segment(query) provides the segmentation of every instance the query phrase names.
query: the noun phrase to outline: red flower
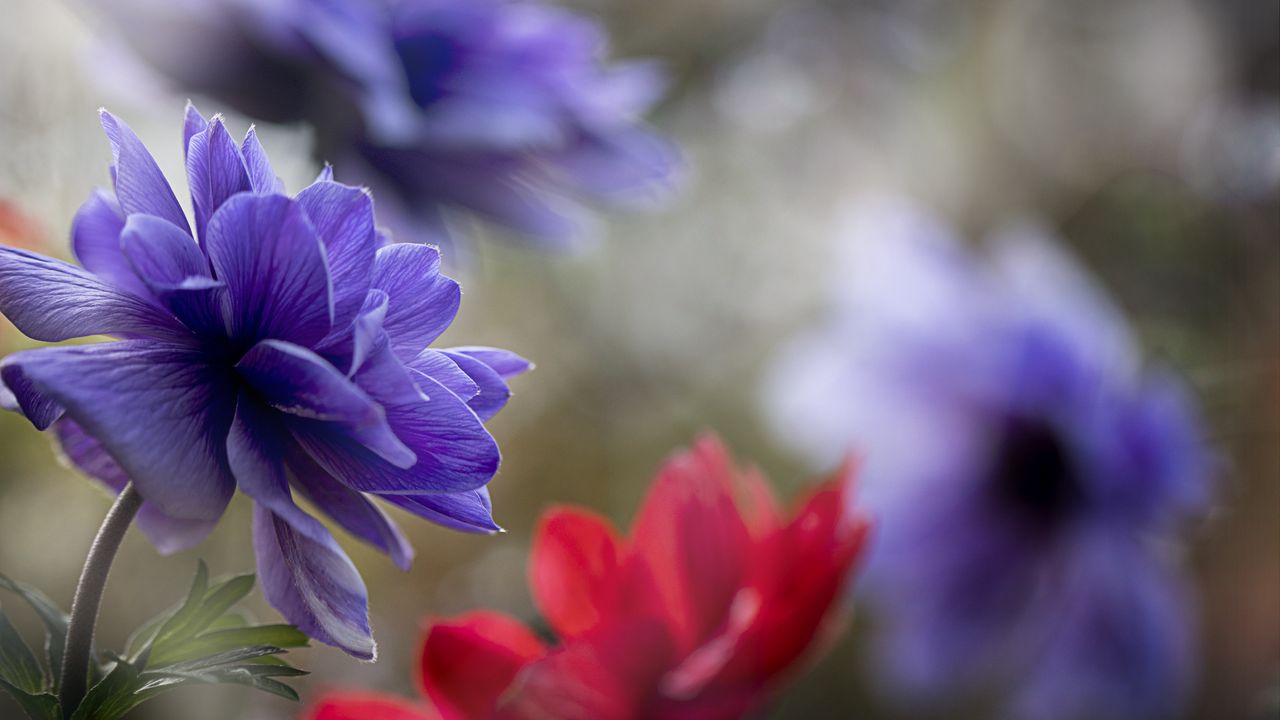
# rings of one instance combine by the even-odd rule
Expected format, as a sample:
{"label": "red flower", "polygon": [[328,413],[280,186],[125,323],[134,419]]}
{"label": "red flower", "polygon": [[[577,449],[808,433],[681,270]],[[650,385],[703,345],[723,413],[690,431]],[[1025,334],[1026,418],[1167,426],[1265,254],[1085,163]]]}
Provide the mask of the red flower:
{"label": "red flower", "polygon": [[850,467],[806,497],[792,517],[784,518],[764,478],[755,471],[738,472],[720,441],[710,436],[668,462],[655,481],[627,539],[620,536],[607,521],[587,511],[562,507],[546,513],[536,534],[530,566],[533,596],[560,643],[549,648],[519,621],[497,613],[476,612],[429,626],[421,655],[421,686],[434,711],[367,695],[334,695],[312,709],[311,720],[507,720],[620,720],[646,718],[705,720],[740,717],[766,699],[781,679],[831,627],[847,576],[864,548],[869,523],[849,510]]}

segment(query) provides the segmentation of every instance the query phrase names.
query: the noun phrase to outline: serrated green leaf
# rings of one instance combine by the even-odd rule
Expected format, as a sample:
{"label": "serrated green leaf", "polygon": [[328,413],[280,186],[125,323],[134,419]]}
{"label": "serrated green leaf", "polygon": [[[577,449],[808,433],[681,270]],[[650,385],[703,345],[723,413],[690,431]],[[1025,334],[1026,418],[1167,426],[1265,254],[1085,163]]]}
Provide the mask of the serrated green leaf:
{"label": "serrated green leaf", "polygon": [[49,675],[55,686],[60,676],[69,616],[62,609],[40,590],[31,585],[14,580],[0,573],[0,588],[21,596],[35,611],[46,628],[45,652]]}
{"label": "serrated green leaf", "polygon": [[30,720],[62,720],[60,707],[57,697],[47,692],[35,693],[28,693],[0,678],[0,689],[8,693],[23,709]]}
{"label": "serrated green leaf", "polygon": [[205,633],[178,646],[158,648],[152,653],[147,665],[148,669],[159,668],[176,663],[252,646],[273,646],[281,648],[303,647],[307,645],[309,638],[291,625],[278,624],[253,627],[235,628]]}
{"label": "serrated green leaf", "polygon": [[4,612],[0,608],[0,679],[21,691],[33,695],[43,693],[46,688],[46,683],[40,663],[21,637]]}

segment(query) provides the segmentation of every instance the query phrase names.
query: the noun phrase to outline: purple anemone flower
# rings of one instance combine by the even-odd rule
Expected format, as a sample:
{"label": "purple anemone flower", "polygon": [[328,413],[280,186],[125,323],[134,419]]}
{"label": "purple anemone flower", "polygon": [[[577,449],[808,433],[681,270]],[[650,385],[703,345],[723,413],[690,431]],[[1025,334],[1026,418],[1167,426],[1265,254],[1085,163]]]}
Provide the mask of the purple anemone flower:
{"label": "purple anemone flower", "polygon": [[304,123],[315,130],[315,155],[374,188],[398,240],[441,242],[450,238],[450,219],[460,210],[509,228],[540,247],[557,248],[581,236],[589,220],[584,206],[595,202],[630,205],[653,200],[668,190],[679,162],[670,144],[641,126],[640,116],[658,100],[665,83],[656,66],[649,62],[602,63],[607,38],[598,23],[566,10],[525,0],[279,0],[264,3],[245,0],[93,0],[138,54],[188,92],[204,93],[252,117],[275,122]]}
{"label": "purple anemone flower", "polygon": [[779,358],[764,398],[778,435],[819,463],[851,450],[865,459],[860,504],[876,516],[879,530],[864,587],[881,620],[879,649],[888,687],[908,701],[1001,684],[1008,689],[1006,717],[1037,720],[1163,718],[1175,714],[1191,673],[1192,637],[1187,591],[1174,560],[1178,522],[1206,508],[1212,461],[1189,397],[1169,371],[1144,368],[1121,315],[1068,258],[1039,233],[1018,230],[992,242],[989,262],[977,260],[939,224],[900,201],[880,200],[862,206],[848,238],[850,270],[842,275],[837,308],[822,326],[795,341]]}
{"label": "purple anemone flower", "polygon": [[284,194],[253,129],[237,144],[218,117],[208,121],[189,105],[185,124],[186,164],[194,213],[194,229],[153,158],[130,128],[105,111],[100,115],[113,151],[114,193],[98,191],[79,209],[71,233],[78,266],[16,248],[0,248],[0,312],[30,338],[51,342],[98,335],[115,335],[117,341],[29,350],[10,355],[0,363],[0,404],[20,411],[39,429],[53,428],[69,461],[117,491],[131,480],[145,501],[137,522],[162,553],[180,551],[202,540],[216,524],[237,487],[255,501],[254,536],[262,587],[272,605],[309,635],[367,660],[375,654],[362,578],[324,525],[294,504],[295,491],[339,525],[408,568],[413,551],[374,497],[453,529],[496,532],[485,485],[499,468],[499,448],[483,425],[509,398],[505,379],[530,368],[527,362],[509,351],[482,347],[427,349],[452,321],[460,302],[460,286],[440,272],[440,253],[427,245],[388,245],[376,228],[369,193],[322,177],[292,198]]}

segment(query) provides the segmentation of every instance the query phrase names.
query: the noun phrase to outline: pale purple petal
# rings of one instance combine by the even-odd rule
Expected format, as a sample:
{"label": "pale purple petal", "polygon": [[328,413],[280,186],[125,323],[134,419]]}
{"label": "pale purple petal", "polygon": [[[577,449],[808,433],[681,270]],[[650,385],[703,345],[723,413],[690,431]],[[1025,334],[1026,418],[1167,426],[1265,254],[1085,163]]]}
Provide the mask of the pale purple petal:
{"label": "pale purple petal", "polygon": [[387,293],[389,302],[384,328],[391,340],[393,350],[404,361],[415,356],[448,328],[456,315],[460,303],[461,293],[458,283],[440,273],[440,255],[437,249],[422,245],[401,244],[384,247],[378,251],[374,266],[372,286]]}
{"label": "pale purple petal", "polygon": [[82,269],[61,261],[20,249],[0,247],[0,312],[30,338],[51,342],[102,334],[136,334],[169,338],[181,338],[191,335],[175,317],[139,296],[110,284]]}
{"label": "pale purple petal", "polygon": [[248,343],[267,338],[280,339],[310,348],[327,335],[331,327],[333,312],[332,296],[324,248],[299,205],[285,196],[241,194],[230,199],[214,214],[209,223],[207,249],[217,277],[227,285],[230,331],[237,341]]}
{"label": "pale purple petal", "polygon": [[158,216],[189,232],[187,219],[172,189],[151,154],[128,126],[104,110],[100,112],[101,123],[111,144],[115,166],[115,183],[116,195],[124,214],[142,213]]}
{"label": "pale purple petal", "polygon": [[142,496],[169,516],[198,520],[217,519],[222,513],[235,487],[226,464],[225,439],[233,413],[230,378],[209,366],[199,350],[154,341],[126,340],[94,345],[48,348],[17,353],[5,359],[0,369],[9,388],[27,381],[65,409],[67,415],[101,443],[133,480]]}
{"label": "pale purple petal", "polygon": [[306,348],[276,340],[264,340],[253,347],[236,366],[237,375],[253,388],[262,401],[279,411],[303,421],[325,425],[324,431],[345,435],[388,462],[400,467],[411,467],[416,460],[414,453],[401,442],[392,431],[382,408],[354,383],[321,357]]}
{"label": "pale purple petal", "polygon": [[266,598],[286,619],[312,638],[337,647],[360,659],[373,661],[376,651],[369,624],[367,594],[363,581],[347,556],[330,536],[318,541],[300,532],[289,522],[258,504],[254,509],[253,528],[259,578]]}

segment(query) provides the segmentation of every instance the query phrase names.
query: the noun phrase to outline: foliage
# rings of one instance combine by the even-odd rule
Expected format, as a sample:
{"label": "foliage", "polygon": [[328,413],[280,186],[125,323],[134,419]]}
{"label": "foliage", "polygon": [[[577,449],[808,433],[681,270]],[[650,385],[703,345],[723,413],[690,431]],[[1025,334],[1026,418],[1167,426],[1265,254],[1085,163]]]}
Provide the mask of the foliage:
{"label": "foliage", "polygon": [[[241,575],[210,585],[207,566],[200,562],[189,594],[182,603],[149,620],[133,633],[123,654],[103,652],[90,669],[90,688],[83,702],[70,715],[71,720],[115,720],[160,693],[192,683],[233,684],[245,685],[296,701],[299,695],[282,679],[307,674],[278,657],[290,648],[307,646],[308,638],[293,626],[281,624],[256,625],[234,606],[253,589],[255,575]],[[0,588],[22,597],[35,611],[45,626],[45,654],[39,660],[0,608],[0,687],[21,705],[31,720],[63,720],[63,712],[57,699],[68,615],[38,589],[0,575]]]}

